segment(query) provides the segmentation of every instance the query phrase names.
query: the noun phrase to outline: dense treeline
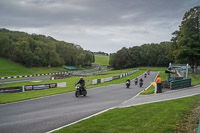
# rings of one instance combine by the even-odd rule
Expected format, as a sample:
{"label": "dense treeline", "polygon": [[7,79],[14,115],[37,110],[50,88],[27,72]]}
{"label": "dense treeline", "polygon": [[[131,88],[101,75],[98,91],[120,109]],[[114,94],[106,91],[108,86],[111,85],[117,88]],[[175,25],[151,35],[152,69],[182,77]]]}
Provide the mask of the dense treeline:
{"label": "dense treeline", "polygon": [[120,69],[132,67],[145,66],[168,66],[171,61],[169,57],[168,56],[170,49],[171,43],[169,42],[162,42],[159,44],[145,44],[141,46],[136,46],[129,48],[123,48],[110,56],[110,65],[115,69]]}
{"label": "dense treeline", "polygon": [[102,55],[109,56],[109,54],[104,52],[98,51],[100,52],[92,52],[95,54]]}
{"label": "dense treeline", "polygon": [[171,55],[173,59],[177,62],[182,63],[188,63],[194,67],[194,73],[196,73],[197,67],[199,64],[200,66],[200,6],[195,6],[197,7],[192,8],[187,12],[184,14],[183,19],[180,26],[179,25],[179,30],[178,30],[173,33],[172,32],[173,38],[170,40],[173,42],[171,46],[172,48]]}
{"label": "dense treeline", "polygon": [[196,73],[197,66],[200,64],[200,6],[195,6],[197,7],[192,8],[187,12],[186,12],[180,25],[178,30],[172,33],[173,37],[172,36],[171,42],[163,42],[159,44],[145,44],[141,46],[137,46],[127,49],[128,48],[123,48],[116,53],[112,54],[110,58],[110,65],[115,69],[119,69],[131,67],[144,66],[167,66],[170,62],[187,64],[188,62],[193,68],[194,66],[194,72]]}
{"label": "dense treeline", "polygon": [[26,66],[49,66],[47,65],[56,66],[66,65],[77,66],[83,66],[92,65],[90,64],[94,62],[94,56],[92,52],[83,50],[79,45],[76,45],[62,41],[58,41],[53,38],[48,36],[32,34],[32,35],[22,32],[14,31],[10,31],[6,29],[0,29],[0,57],[3,57],[22,64]]}

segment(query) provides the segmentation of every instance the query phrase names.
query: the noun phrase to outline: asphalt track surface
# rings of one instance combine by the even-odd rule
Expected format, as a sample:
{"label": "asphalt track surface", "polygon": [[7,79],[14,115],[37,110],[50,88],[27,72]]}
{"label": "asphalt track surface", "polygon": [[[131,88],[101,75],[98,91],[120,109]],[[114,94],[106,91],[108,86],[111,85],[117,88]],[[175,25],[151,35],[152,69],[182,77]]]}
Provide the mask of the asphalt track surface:
{"label": "asphalt track surface", "polygon": [[144,75],[141,75],[144,81],[144,85],[140,88],[138,85],[134,85],[133,80],[130,88],[126,88],[125,84],[111,85],[103,87],[100,87],[88,90],[88,94],[86,97],[82,97],[76,98],[74,92],[62,94],[46,97],[35,99],[19,102],[1,105],[0,106],[0,133],[43,133],[58,128],[76,121],[94,114],[109,108],[118,106],[135,96],[145,88],[150,85],[150,82],[152,82],[157,74],[157,72],[150,72],[152,73],[145,78],[144,79]]}

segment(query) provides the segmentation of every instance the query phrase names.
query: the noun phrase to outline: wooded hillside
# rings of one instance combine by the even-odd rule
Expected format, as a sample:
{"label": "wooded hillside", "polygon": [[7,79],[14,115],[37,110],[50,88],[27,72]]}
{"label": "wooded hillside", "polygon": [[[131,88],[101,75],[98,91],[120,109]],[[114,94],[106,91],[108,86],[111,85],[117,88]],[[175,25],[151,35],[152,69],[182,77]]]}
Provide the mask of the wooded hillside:
{"label": "wooded hillside", "polygon": [[84,50],[78,45],[73,44],[62,41],[58,41],[53,38],[49,36],[47,37],[43,35],[29,34],[22,32],[14,31],[10,31],[6,29],[0,29],[0,57],[7,58],[15,62],[21,63],[22,64],[26,66],[49,66],[47,65],[56,66],[66,65],[77,66],[83,66],[92,65],[90,64],[94,62],[94,56],[92,52]]}

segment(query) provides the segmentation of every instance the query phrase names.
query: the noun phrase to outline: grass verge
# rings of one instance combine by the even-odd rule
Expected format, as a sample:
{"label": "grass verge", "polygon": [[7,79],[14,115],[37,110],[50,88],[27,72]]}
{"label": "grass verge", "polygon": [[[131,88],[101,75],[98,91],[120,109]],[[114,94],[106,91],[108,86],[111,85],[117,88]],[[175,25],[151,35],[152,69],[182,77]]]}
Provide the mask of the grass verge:
{"label": "grass verge", "polygon": [[137,106],[125,108],[115,109],[111,110],[99,115],[70,126],[62,129],[58,131],[55,132],[58,133],[78,133],[82,132],[87,133],[125,133],[123,132],[130,133],[170,133],[174,132],[176,128],[176,124],[182,120],[186,114],[190,112],[193,107],[194,107],[196,102],[200,99],[200,95],[174,100],[167,101],[156,103],[148,104]]}
{"label": "grass verge", "polygon": [[155,90],[155,88],[152,84],[148,89],[149,90],[146,90],[140,93],[142,95],[154,94]]}

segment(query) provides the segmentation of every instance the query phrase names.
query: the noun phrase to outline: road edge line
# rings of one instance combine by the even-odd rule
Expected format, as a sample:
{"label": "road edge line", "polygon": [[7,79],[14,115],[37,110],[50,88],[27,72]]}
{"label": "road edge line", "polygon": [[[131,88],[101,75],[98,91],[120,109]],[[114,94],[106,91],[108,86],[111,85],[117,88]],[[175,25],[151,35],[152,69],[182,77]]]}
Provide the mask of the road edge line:
{"label": "road edge line", "polygon": [[122,106],[119,108],[123,108],[135,106],[147,104],[156,103],[166,101],[174,100],[184,98],[193,96],[198,95],[200,94],[200,93],[196,93],[196,94],[187,95],[178,97],[170,98],[166,99],[158,100],[147,102],[140,103],[136,104],[126,105],[127,106]]}
{"label": "road edge line", "polygon": [[115,108],[116,107],[112,107],[107,109],[106,109],[91,115],[76,121],[66,125],[60,127],[46,132],[47,133],[51,133],[55,131],[57,131],[61,129],[69,126],[77,123],[81,121],[86,120],[94,116],[96,116],[103,113]]}

